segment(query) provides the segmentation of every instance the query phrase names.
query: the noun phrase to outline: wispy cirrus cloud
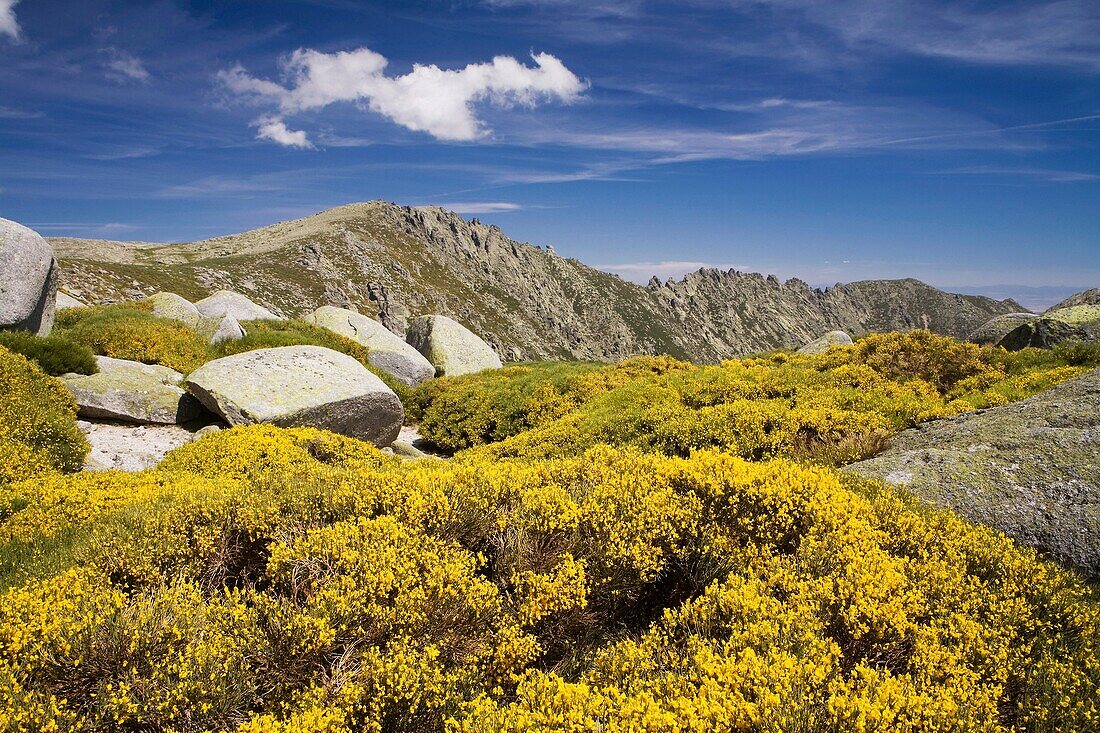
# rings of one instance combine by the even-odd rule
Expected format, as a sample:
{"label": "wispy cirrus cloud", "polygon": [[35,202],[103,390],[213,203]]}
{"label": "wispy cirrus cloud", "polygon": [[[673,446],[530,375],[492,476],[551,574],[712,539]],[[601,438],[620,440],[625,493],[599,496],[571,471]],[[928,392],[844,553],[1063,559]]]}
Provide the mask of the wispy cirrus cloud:
{"label": "wispy cirrus cloud", "polygon": [[13,41],[17,41],[21,40],[21,30],[14,12],[14,7],[18,4],[19,0],[0,0],[0,36],[6,36]]}
{"label": "wispy cirrus cloud", "polygon": [[106,58],[105,65],[108,77],[115,81],[122,82],[134,81],[145,83],[150,81],[151,75],[140,58],[124,50],[114,47],[109,47],[101,50]]}
{"label": "wispy cirrus cloud", "polygon": [[460,214],[488,214],[513,212],[522,210],[524,207],[519,204],[511,202],[451,202],[437,205]]}
{"label": "wispy cirrus cloud", "polygon": [[475,113],[474,104],[485,102],[501,107],[518,106],[532,107],[549,100],[572,102],[588,87],[556,57],[543,53],[532,54],[533,68],[507,56],[496,56],[491,62],[472,64],[458,70],[445,70],[433,65],[416,64],[411,72],[398,76],[385,75],[388,59],[366,47],[328,54],[309,49],[298,49],[281,65],[290,82],[288,86],[252,76],[241,65],[218,73],[218,78],[227,90],[255,103],[276,105],[278,112],[263,117],[259,123],[260,137],[285,145],[304,148],[309,141],[307,136],[278,127],[286,116],[339,103],[357,103],[407,129],[428,134],[441,141],[473,141],[488,135],[488,129]]}
{"label": "wispy cirrus cloud", "polygon": [[938,175],[984,176],[1001,178],[1006,177],[1053,183],[1075,183],[1100,181],[1100,174],[1087,172],[1039,168],[1017,167],[984,166],[971,166],[940,170],[932,172]]}

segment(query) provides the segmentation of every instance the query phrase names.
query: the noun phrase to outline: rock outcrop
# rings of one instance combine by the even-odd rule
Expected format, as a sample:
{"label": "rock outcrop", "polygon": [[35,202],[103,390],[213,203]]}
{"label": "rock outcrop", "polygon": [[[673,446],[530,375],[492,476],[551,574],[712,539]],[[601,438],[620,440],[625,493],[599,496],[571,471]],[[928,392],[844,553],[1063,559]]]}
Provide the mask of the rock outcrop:
{"label": "rock outcrop", "polygon": [[1002,340],[1009,334],[1021,326],[1032,323],[1040,317],[1036,314],[1022,312],[1005,314],[994,317],[976,329],[967,337],[968,341],[981,345],[1000,345]]}
{"label": "rock outcrop", "polygon": [[188,422],[203,416],[206,411],[181,386],[184,375],[167,367],[101,356],[96,358],[99,372],[91,375],[64,375],[63,381],[76,400],[81,418],[106,419],[143,424],[175,424]]}
{"label": "rock outcrop", "polygon": [[347,309],[330,306],[322,306],[302,319],[306,321],[327,329],[367,347],[370,353],[368,359],[372,365],[384,371],[408,385],[414,386],[435,376],[435,368],[418,350],[396,335],[379,322],[366,316]]}
{"label": "rock outcrop", "polygon": [[332,350],[314,346],[289,346],[249,351],[208,362],[190,374],[185,382],[187,389],[207,407],[232,425],[267,423],[285,427],[312,426],[369,441],[380,446],[390,445],[398,435],[405,417],[400,400],[383,382],[352,357]]}
{"label": "rock outcrop", "polygon": [[52,239],[64,269],[63,283],[106,303],[134,298],[133,293],[175,289],[189,299],[201,298],[216,288],[244,293],[270,311],[299,317],[327,304],[351,308],[377,320],[396,333],[404,333],[412,314],[435,313],[450,316],[484,338],[504,360],[547,359],[615,360],[638,354],[664,354],[706,362],[780,348],[796,349],[830,329],[842,329],[855,337],[869,332],[922,328],[962,338],[995,315],[1023,310],[1017,303],[945,293],[915,280],[867,281],[818,290],[803,282],[706,268],[678,280],[639,285],[535,246],[510,239],[499,229],[436,207],[405,207],[383,202],[350,205],[249,232],[186,244],[158,245],[70,239]]}
{"label": "rock outcrop", "polygon": [[262,306],[258,305],[245,296],[238,293],[226,290],[220,290],[194,304],[196,308],[203,317],[221,319],[229,315],[238,322],[252,320],[282,320],[282,318]]}
{"label": "rock outcrop", "polygon": [[1100,340],[1100,305],[1087,305],[1076,305],[1047,312],[1033,320],[1022,324],[1008,333],[998,342],[1000,346],[1013,351],[1028,347],[1050,348],[1059,344],[1074,342],[1091,342]]}
{"label": "rock outcrop", "polygon": [[468,329],[452,319],[439,315],[426,315],[413,320],[406,335],[406,340],[430,362],[438,376],[458,376],[502,367],[501,360],[489,344]]}
{"label": "rock outcrop", "polygon": [[1077,305],[1100,305],[1100,288],[1093,288],[1075,294],[1048,309],[1044,313],[1050,313]]}
{"label": "rock outcrop", "polygon": [[37,233],[15,222],[0,218],[0,328],[30,331],[39,335],[48,335],[54,323],[58,275],[58,267],[52,247]]}
{"label": "rock outcrop", "polygon": [[797,353],[804,354],[819,354],[824,352],[833,346],[838,346],[851,345],[853,342],[852,338],[844,331],[840,330],[829,331],[829,332],[798,349]]}
{"label": "rock outcrop", "polygon": [[849,466],[845,470],[904,486],[915,495],[935,505],[949,508],[969,519],[995,527],[1014,538],[1094,577],[1100,577],[1100,442],[1100,370],[1095,370],[1034,397],[1013,404],[932,422],[896,435],[885,452],[874,458]]}

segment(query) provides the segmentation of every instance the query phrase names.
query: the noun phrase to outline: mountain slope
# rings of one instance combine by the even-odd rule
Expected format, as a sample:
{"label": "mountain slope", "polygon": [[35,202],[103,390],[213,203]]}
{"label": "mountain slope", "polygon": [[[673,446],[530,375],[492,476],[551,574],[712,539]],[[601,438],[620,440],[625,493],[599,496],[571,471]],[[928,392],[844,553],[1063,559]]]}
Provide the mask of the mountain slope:
{"label": "mountain slope", "polygon": [[913,280],[857,282],[820,291],[794,279],[782,284],[773,277],[705,269],[679,280],[640,286],[534,246],[508,239],[499,228],[469,220],[437,207],[409,208],[380,201],[351,205],[244,233],[191,243],[167,245],[58,238],[51,240],[62,265],[62,286],[94,302],[114,302],[168,289],[195,300],[218,288],[233,289],[284,315],[299,315],[326,303],[357,308],[402,334],[410,316],[433,312],[451,315],[485,336],[507,360],[542,358],[614,359],[640,353],[666,353],[703,362],[781,347],[796,347],[832,328],[842,328],[856,335],[872,330],[899,330],[928,325],[932,330],[961,337],[994,315],[1021,309],[1014,302],[947,294]]}
{"label": "mountain slope", "polygon": [[1094,288],[1077,293],[1069,297],[1057,304],[1047,309],[1044,313],[1051,313],[1058,310],[1080,305],[1100,305],[1100,288]]}

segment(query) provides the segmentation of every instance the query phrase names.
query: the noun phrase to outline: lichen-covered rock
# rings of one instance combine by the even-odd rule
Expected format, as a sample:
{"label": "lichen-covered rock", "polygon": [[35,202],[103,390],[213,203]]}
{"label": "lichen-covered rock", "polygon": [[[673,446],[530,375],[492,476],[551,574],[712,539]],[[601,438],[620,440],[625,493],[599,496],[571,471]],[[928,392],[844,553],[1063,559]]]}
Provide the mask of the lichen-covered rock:
{"label": "lichen-covered rock", "polygon": [[397,336],[378,321],[350,310],[329,306],[322,306],[302,319],[360,343],[369,349],[368,360],[372,365],[381,369],[410,386],[414,386],[435,376],[435,368],[418,350]]}
{"label": "lichen-covered rock", "polygon": [[62,379],[78,403],[79,417],[95,419],[110,419],[143,424],[174,424],[188,422],[204,415],[205,411],[198,402],[180,386],[184,375],[167,367],[102,356],[96,357],[99,372],[92,375],[65,375]]}
{"label": "lichen-covered rock", "polygon": [[197,307],[192,303],[178,294],[170,292],[161,292],[150,296],[147,300],[152,306],[152,313],[157,316],[181,322],[191,327],[196,327],[202,317]]}
{"label": "lichen-covered rock", "polygon": [[87,304],[80,300],[62,291],[58,290],[56,294],[55,309],[57,311],[68,309],[75,309],[86,308]]}
{"label": "lichen-covered rock", "polygon": [[48,335],[53,326],[56,304],[58,266],[51,246],[37,233],[15,222],[0,217],[0,328],[30,331],[38,335]]}
{"label": "lichen-covered rock", "polygon": [[489,344],[460,324],[446,316],[436,315],[426,315],[412,320],[406,337],[407,342],[423,355],[435,368],[439,376],[458,376],[502,367],[501,360]]}
{"label": "lichen-covered rock", "polygon": [[804,354],[819,354],[824,352],[833,346],[839,346],[850,345],[854,342],[849,335],[844,331],[840,330],[834,330],[828,332],[822,336],[798,349],[797,353]]}
{"label": "lichen-covered rock", "polygon": [[1011,536],[1093,576],[1100,577],[1100,442],[1100,370],[1095,370],[1034,397],[1013,404],[932,422],[896,435],[885,452],[872,459],[850,465],[846,470],[904,486],[913,494],[938,506],[949,508],[971,520],[992,526]]}
{"label": "lichen-covered rock", "polygon": [[208,362],[188,376],[185,385],[205,406],[233,425],[268,423],[284,427],[311,426],[366,440],[381,446],[389,445],[398,435],[404,419],[404,410],[396,394],[354,358],[326,348],[314,346],[289,346],[249,351]]}
{"label": "lichen-covered rock", "polygon": [[1030,322],[1022,324],[1004,336],[998,344],[1009,350],[1017,350],[1028,347],[1049,348],[1059,344],[1079,341],[1085,342],[1100,340],[1100,305],[1082,304],[1048,312]]}
{"label": "lichen-covered rock", "polygon": [[253,302],[244,295],[226,290],[220,290],[196,303],[195,306],[201,315],[210,318],[223,318],[228,315],[232,317],[239,322],[243,321],[264,319],[269,320],[284,320],[279,316]]}
{"label": "lichen-covered rock", "polygon": [[1036,314],[1030,313],[1011,313],[994,317],[976,329],[967,337],[968,341],[981,345],[998,345],[1007,335],[1021,326],[1032,323],[1040,317]]}
{"label": "lichen-covered rock", "polygon": [[218,321],[210,337],[210,343],[215,345],[231,341],[236,341],[244,338],[245,332],[237,320],[231,316],[227,315]]}

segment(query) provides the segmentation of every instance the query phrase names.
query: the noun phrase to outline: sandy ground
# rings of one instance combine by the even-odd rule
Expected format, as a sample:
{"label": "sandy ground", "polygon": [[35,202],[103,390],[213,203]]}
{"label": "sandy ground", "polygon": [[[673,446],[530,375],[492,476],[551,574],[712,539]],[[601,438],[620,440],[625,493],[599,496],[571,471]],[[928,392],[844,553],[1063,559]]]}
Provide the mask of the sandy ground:
{"label": "sandy ground", "polygon": [[[195,433],[202,425],[187,426],[169,425],[137,425],[119,422],[78,420],[78,425],[91,444],[91,450],[85,462],[85,470],[91,471],[116,470],[135,472],[154,467],[169,451],[193,441]],[[405,458],[415,458],[434,455],[430,447],[423,442],[415,426],[404,426],[393,446],[394,453]]]}
{"label": "sandy ground", "polygon": [[85,470],[98,471],[111,469],[134,472],[155,466],[168,452],[191,441],[194,433],[184,427],[173,425],[135,425],[127,423],[78,420],[78,424],[92,446],[85,463]]}

